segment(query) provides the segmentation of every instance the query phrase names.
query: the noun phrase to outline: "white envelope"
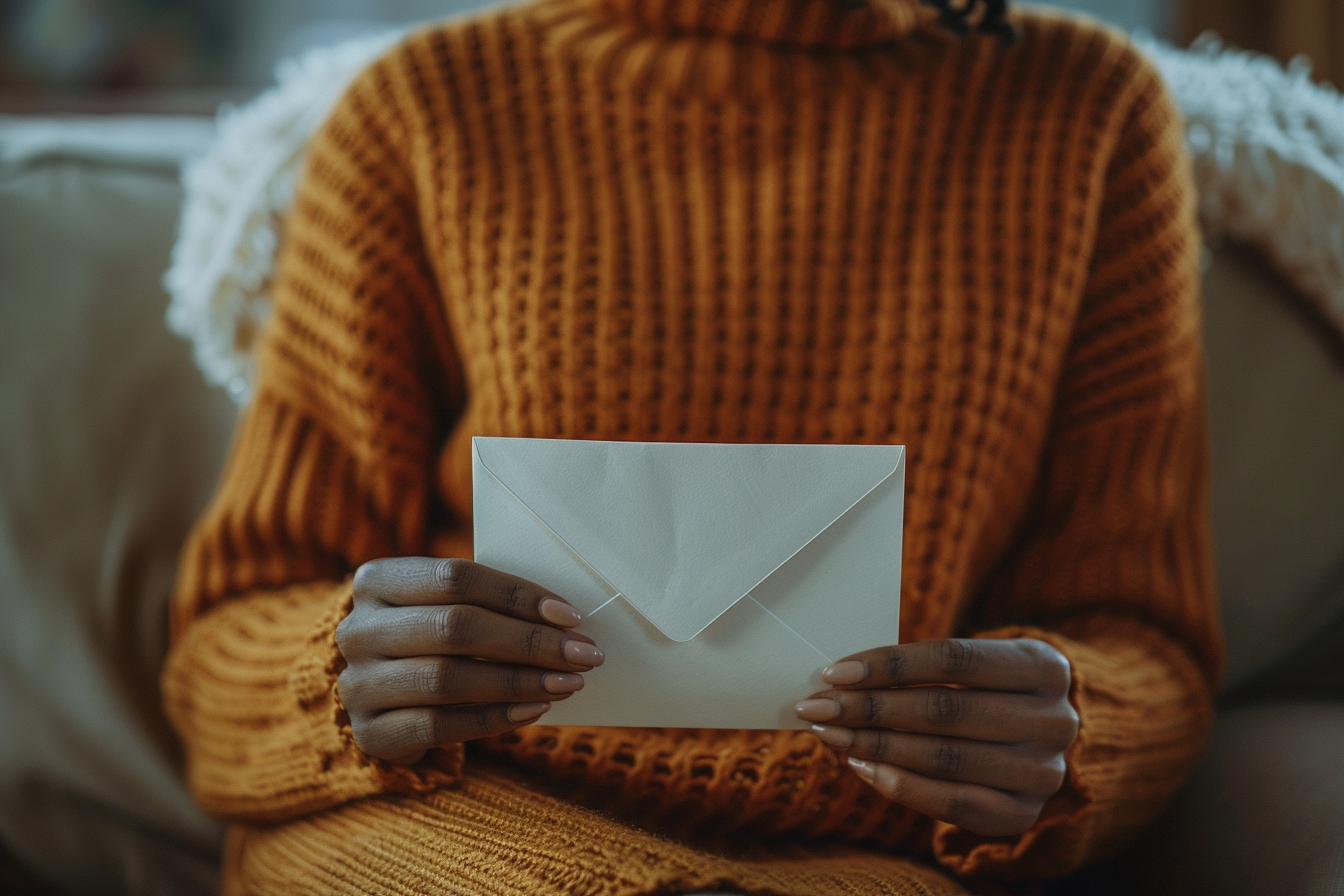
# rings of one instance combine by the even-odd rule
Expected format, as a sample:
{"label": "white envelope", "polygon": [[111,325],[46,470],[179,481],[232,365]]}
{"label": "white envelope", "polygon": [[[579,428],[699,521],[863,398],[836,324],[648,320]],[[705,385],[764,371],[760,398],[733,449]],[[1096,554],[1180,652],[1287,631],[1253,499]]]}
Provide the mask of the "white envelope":
{"label": "white envelope", "polygon": [[791,710],[796,702],[825,687],[819,672],[834,659],[898,641],[905,451],[899,446],[740,445],[475,438],[473,448],[475,559],[484,564],[531,580],[572,602],[586,617],[578,630],[593,638],[607,656],[604,665],[585,675],[585,689],[552,707],[544,724],[635,727],[792,729],[808,727]]}

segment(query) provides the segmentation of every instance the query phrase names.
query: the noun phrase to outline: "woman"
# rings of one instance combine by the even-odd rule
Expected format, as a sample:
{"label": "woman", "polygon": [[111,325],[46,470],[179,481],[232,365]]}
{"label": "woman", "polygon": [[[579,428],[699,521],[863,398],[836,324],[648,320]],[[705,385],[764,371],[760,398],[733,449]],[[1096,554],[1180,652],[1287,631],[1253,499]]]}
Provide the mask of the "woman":
{"label": "woman", "polygon": [[[1118,34],[1054,13],[927,9],[905,0],[541,0],[418,32],[360,76],[314,142],[285,240],[254,400],[241,423],[221,489],[185,550],[165,690],[198,799],[233,825],[224,872],[231,892],[679,893],[708,888],[784,894],[965,892],[977,882],[1059,876],[1122,844],[1157,813],[1203,745],[1221,652],[1211,585],[1193,206],[1179,119],[1153,68]],[[547,728],[542,715],[555,699],[578,699],[604,658],[563,596],[471,562],[469,448],[472,435],[661,441],[893,443],[909,447],[901,646],[881,646],[828,668],[829,691],[797,697],[813,733]]]}

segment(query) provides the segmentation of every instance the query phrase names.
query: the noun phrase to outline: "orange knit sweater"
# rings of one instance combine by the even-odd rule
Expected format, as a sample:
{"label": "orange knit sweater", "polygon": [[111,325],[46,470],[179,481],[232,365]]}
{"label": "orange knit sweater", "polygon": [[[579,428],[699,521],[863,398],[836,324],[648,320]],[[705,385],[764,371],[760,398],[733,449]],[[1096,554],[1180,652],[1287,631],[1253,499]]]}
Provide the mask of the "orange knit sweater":
{"label": "orange knit sweater", "polygon": [[[1172,794],[1204,741],[1221,650],[1211,583],[1193,201],[1178,116],[1154,69],[1116,32],[1044,11],[1018,13],[1019,43],[944,34],[914,0],[875,0],[868,9],[830,0],[543,0],[420,31],[360,76],[314,141],[284,243],[254,400],[244,414],[218,495],[184,550],[165,685],[167,707],[185,742],[191,785],[206,808],[236,822],[227,871],[235,891],[640,894],[719,885],[780,894],[960,892],[945,874],[1027,877],[1061,873],[1125,842]],[[1065,785],[1027,835],[993,840],[907,813],[862,784],[808,733],[529,728],[396,769],[355,748],[334,684],[342,664],[332,633],[349,605],[351,571],[368,558],[401,555],[471,555],[469,439],[476,434],[588,439],[905,444],[909,452],[901,627],[906,641],[968,634],[1045,638],[1070,658],[1081,728]]]}

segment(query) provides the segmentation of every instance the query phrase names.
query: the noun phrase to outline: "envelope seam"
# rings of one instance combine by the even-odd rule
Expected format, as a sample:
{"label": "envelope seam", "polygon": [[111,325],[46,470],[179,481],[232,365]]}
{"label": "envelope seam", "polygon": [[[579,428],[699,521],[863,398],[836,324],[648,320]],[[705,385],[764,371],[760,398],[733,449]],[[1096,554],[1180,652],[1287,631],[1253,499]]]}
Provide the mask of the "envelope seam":
{"label": "envelope seam", "polygon": [[598,570],[594,567],[565,539],[552,527],[492,470],[488,466],[480,455],[479,451],[473,444],[473,453],[481,468],[526,510],[538,523],[555,537],[569,552],[607,587],[613,596],[592,612],[597,612],[617,598],[623,596],[621,590],[617,588]]}
{"label": "envelope seam", "polygon": [[748,592],[744,597],[749,599],[785,628],[822,657],[829,664],[833,662],[833,658],[816,647],[811,641],[801,634],[757,599],[752,593]]}
{"label": "envelope seam", "polygon": [[[906,460],[905,446],[887,446],[900,449],[900,459],[889,472],[876,482],[828,523],[799,546],[722,611],[693,634],[686,641],[693,640],[744,599],[750,597],[759,606],[765,607],[752,596],[752,592],[843,519],[860,504],[904,468]],[[631,600],[604,575],[592,565],[487,465],[473,439],[473,455],[476,462],[542,526],[558,540],[588,569],[603,582],[615,596],[601,605],[599,611],[617,597],[625,597],[626,602],[657,628],[662,629],[635,602]],[[816,649],[807,639],[800,636],[804,642]],[[767,609],[776,620],[780,618]]]}
{"label": "envelope seam", "polygon": [[[885,476],[877,482],[829,523],[801,545],[749,589],[743,596],[750,597],[752,592],[796,557],[800,553],[822,536],[843,519],[861,503],[869,497],[879,488],[893,477],[905,465],[905,452],[902,445],[902,453],[900,462]],[[904,521],[904,506],[902,506],[902,518]],[[714,623],[712,619],[705,627]]]}

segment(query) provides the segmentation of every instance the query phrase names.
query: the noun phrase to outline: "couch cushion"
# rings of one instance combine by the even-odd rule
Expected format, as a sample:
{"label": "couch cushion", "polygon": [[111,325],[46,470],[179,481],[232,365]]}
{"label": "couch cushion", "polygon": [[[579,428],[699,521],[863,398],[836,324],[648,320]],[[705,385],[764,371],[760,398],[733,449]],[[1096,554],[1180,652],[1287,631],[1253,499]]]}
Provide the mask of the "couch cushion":
{"label": "couch cushion", "polygon": [[24,120],[0,118],[0,421],[0,719],[0,835],[22,860],[70,892],[211,892],[219,829],[196,809],[180,781],[175,743],[159,708],[157,678],[166,643],[165,607],[183,534],[203,507],[222,463],[235,412],[225,395],[205,385],[186,346],[162,324],[167,300],[160,283],[172,242],[180,203],[179,168],[184,156],[201,150],[212,134],[210,123],[193,119]]}
{"label": "couch cushion", "polygon": [[1239,686],[1302,644],[1344,610],[1344,363],[1335,338],[1303,311],[1303,301],[1250,250],[1230,244],[1215,252],[1204,282],[1205,338],[1210,370],[1210,418],[1213,458],[1213,506],[1218,580],[1228,641],[1228,687]]}

